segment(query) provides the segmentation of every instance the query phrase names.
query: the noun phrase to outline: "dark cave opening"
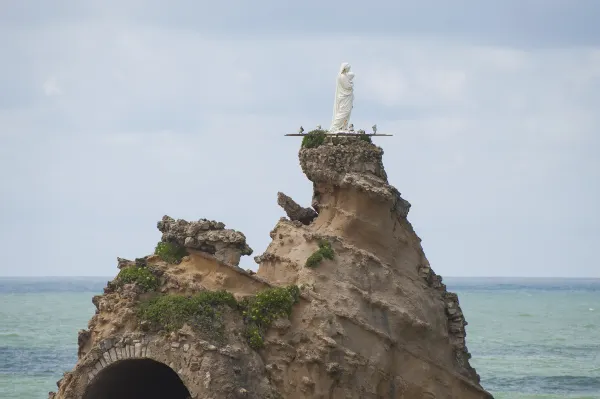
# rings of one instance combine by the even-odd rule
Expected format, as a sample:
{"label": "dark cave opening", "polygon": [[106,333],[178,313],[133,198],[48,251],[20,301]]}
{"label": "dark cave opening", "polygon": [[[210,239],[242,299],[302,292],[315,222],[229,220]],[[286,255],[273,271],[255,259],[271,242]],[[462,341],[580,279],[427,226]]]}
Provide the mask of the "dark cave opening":
{"label": "dark cave opening", "polygon": [[191,397],[187,388],[174,370],[162,363],[149,359],[129,359],[116,362],[101,370],[88,386],[82,399],[187,399]]}

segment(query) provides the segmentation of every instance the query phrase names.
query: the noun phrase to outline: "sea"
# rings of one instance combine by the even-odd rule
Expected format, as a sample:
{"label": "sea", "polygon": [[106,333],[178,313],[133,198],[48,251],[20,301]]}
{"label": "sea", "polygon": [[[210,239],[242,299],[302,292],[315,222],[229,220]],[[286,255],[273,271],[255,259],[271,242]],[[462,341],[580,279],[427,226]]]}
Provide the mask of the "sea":
{"label": "sea", "polygon": [[[480,374],[482,385],[498,399],[511,399],[600,398],[600,279],[445,278],[449,290],[457,293],[467,321],[467,345],[472,355],[471,363]],[[49,391],[56,391],[56,381],[77,362],[77,330],[85,328],[94,311],[92,296],[101,293],[108,279],[100,277],[70,278],[0,278],[0,399],[47,399]]]}

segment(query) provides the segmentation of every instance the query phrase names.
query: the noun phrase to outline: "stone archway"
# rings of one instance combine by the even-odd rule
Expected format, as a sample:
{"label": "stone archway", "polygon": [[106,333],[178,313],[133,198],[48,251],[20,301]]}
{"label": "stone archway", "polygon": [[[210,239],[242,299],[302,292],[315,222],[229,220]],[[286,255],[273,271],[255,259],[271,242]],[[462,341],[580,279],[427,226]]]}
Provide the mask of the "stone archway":
{"label": "stone archway", "polygon": [[165,364],[151,359],[126,359],[115,362],[102,369],[88,385],[82,399],[187,399],[191,397],[190,392],[174,370]]}

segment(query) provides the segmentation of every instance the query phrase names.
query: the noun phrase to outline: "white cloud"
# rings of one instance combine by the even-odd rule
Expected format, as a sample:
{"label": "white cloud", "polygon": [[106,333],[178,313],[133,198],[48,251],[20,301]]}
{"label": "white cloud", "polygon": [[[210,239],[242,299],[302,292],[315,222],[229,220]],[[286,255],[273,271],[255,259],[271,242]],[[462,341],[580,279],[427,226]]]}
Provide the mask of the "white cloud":
{"label": "white cloud", "polygon": [[63,94],[63,92],[59,84],[59,83],[55,77],[50,77],[44,82],[43,87],[44,92],[46,96],[54,96]]}
{"label": "white cloud", "polygon": [[[114,256],[139,256],[149,251],[158,235],[154,224],[165,212],[175,217],[216,219],[244,232],[258,254],[269,242],[268,232],[282,213],[275,203],[275,192],[282,190],[304,204],[310,203],[311,187],[297,165],[298,140],[282,136],[302,126],[329,125],[335,75],[341,61],[350,61],[357,75],[354,123],[359,129],[377,123],[380,131],[394,133],[396,137],[375,139],[385,150],[384,160],[390,179],[413,205],[410,216],[438,273],[445,275],[598,274],[581,262],[564,272],[569,253],[591,237],[573,237],[571,231],[584,213],[597,229],[599,221],[592,200],[600,195],[589,183],[596,174],[600,100],[599,49],[587,48],[520,49],[477,45],[437,38],[345,38],[335,37],[225,40],[188,30],[170,30],[119,22],[88,21],[84,23],[28,31],[20,44],[28,48],[13,79],[26,94],[29,82],[42,82],[45,96],[61,95],[60,102],[44,101],[38,86],[26,106],[8,106],[0,111],[0,130],[19,133],[0,137],[0,179],[3,183],[1,219],[16,219],[0,227],[0,244],[22,249],[2,252],[20,254],[32,240],[42,245],[21,274],[114,274]],[[549,247],[535,262],[529,252],[535,245]],[[583,250],[582,259],[594,260],[593,250]],[[69,236],[69,256],[60,248]],[[254,267],[251,258],[244,258],[243,267]],[[88,259],[85,270],[78,269],[81,258]],[[48,70],[61,72],[59,77],[47,77]],[[491,257],[486,248],[502,253]],[[548,224],[562,227],[551,233]],[[571,200],[581,206],[564,206]]]}

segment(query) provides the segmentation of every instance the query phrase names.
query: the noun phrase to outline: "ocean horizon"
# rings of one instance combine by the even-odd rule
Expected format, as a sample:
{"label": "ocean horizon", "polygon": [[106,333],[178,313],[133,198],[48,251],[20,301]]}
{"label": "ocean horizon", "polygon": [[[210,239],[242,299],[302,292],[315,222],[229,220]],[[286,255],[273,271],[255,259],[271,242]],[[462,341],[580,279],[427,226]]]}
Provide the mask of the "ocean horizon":
{"label": "ocean horizon", "polygon": [[[467,345],[472,355],[471,364],[480,373],[482,386],[498,399],[553,399],[562,398],[579,399],[600,398],[600,278],[512,277],[445,277],[444,281],[449,291],[456,292],[467,321]],[[0,398],[7,399],[47,398],[48,392],[56,390],[56,383],[66,371],[70,371],[77,361],[77,331],[86,327],[95,310],[91,300],[94,295],[100,294],[111,276],[86,276],[16,277],[0,277]]]}

